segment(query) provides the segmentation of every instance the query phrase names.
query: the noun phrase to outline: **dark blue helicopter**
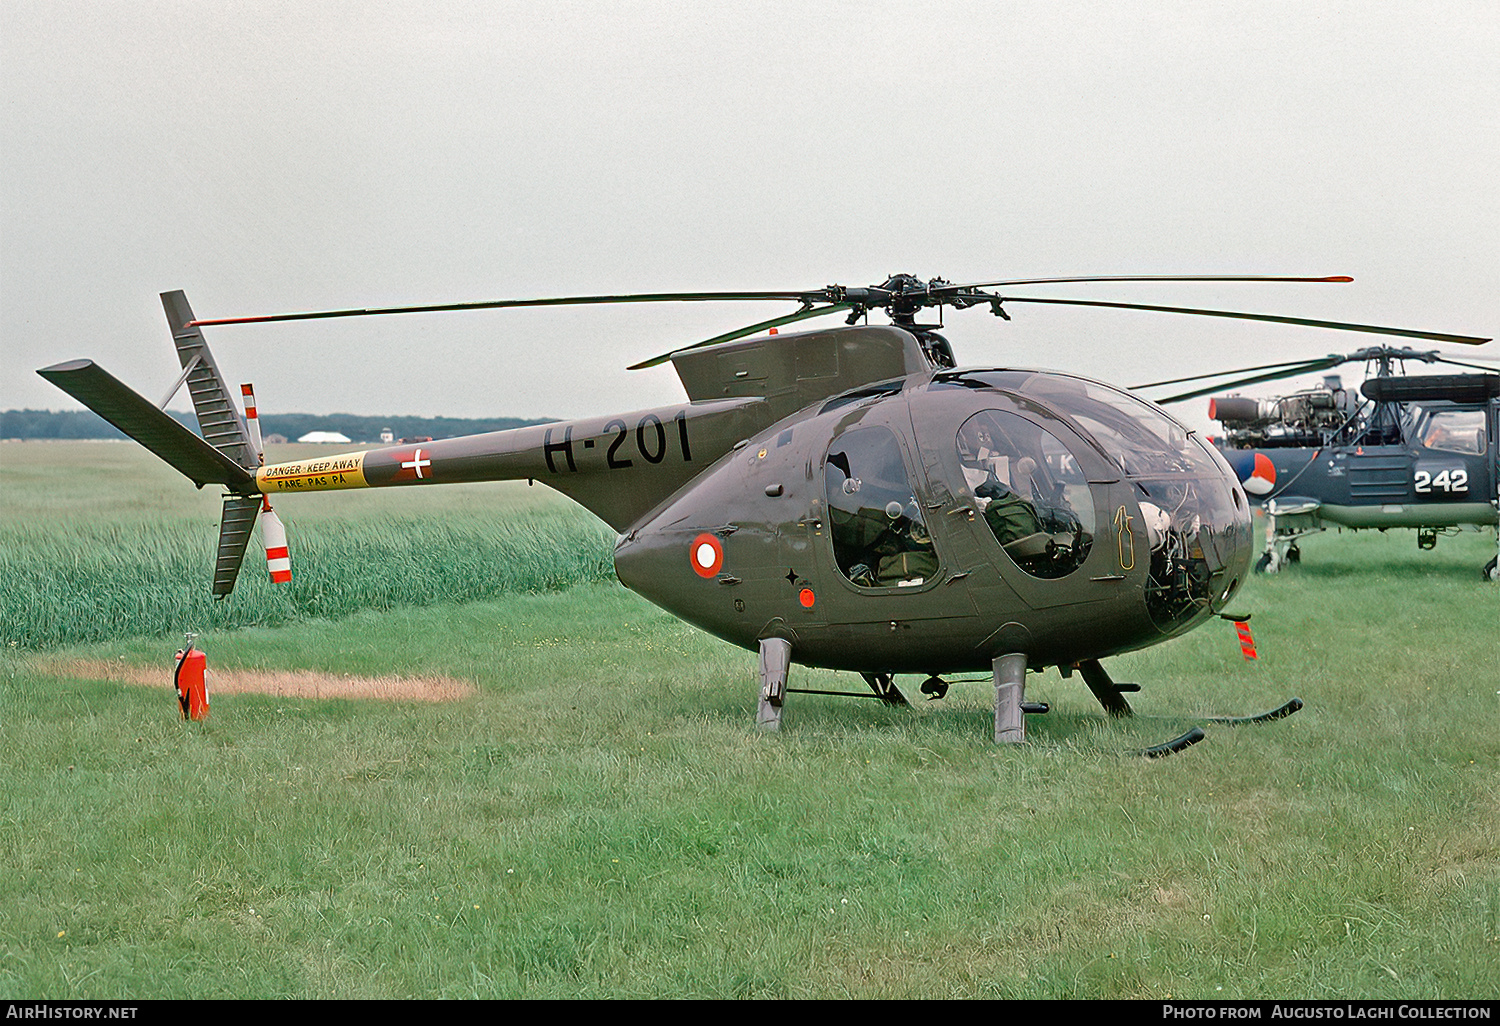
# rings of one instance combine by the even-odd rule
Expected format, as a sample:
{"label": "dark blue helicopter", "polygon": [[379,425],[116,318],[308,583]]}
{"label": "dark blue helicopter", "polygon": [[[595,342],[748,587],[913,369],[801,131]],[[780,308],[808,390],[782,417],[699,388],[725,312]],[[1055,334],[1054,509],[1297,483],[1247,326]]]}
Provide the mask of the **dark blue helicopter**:
{"label": "dark blue helicopter", "polygon": [[[1500,373],[1432,351],[1380,346],[1298,362],[1267,365],[1137,386],[1150,388],[1235,375],[1250,375],[1156,400],[1166,405],[1238,387],[1332,369],[1347,363],[1366,363],[1368,376],[1357,392],[1344,388],[1338,375],[1327,375],[1319,386],[1271,399],[1219,394],[1210,399],[1209,416],[1224,427],[1215,442],[1240,479],[1248,497],[1266,512],[1265,547],[1254,569],[1270,573],[1300,560],[1299,540],[1332,526],[1351,529],[1416,529],[1419,549],[1433,549],[1440,534],[1496,527],[1500,539]],[[1451,365],[1485,373],[1405,375],[1408,362]],[[1482,570],[1487,580],[1500,580],[1500,564],[1492,557]]]}

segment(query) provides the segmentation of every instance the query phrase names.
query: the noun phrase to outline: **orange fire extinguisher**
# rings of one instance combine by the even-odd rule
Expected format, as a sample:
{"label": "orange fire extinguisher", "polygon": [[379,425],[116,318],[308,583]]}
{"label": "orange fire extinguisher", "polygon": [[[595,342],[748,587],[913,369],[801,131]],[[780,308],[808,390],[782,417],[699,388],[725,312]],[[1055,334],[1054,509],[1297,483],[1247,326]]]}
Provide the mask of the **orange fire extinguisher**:
{"label": "orange fire extinguisher", "polygon": [[174,674],[174,684],[183,719],[198,721],[205,719],[209,712],[209,702],[206,685],[206,654],[194,648],[195,634],[186,634],[186,647],[176,653],[176,668]]}

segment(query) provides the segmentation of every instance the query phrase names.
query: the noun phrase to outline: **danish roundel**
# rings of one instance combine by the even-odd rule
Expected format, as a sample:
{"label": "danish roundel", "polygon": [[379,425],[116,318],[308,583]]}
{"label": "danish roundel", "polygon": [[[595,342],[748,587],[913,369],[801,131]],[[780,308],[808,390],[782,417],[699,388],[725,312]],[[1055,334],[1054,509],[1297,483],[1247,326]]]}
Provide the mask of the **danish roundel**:
{"label": "danish roundel", "polygon": [[694,571],[701,577],[711,578],[719,572],[723,564],[723,550],[720,541],[712,534],[704,533],[699,535],[692,541],[690,551],[690,562]]}

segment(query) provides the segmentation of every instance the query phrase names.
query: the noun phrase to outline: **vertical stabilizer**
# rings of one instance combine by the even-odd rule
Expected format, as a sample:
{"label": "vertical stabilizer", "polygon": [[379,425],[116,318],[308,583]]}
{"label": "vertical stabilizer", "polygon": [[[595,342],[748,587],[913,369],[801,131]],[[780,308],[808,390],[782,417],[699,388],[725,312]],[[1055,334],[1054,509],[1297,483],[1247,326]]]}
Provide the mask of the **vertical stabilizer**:
{"label": "vertical stabilizer", "polygon": [[224,499],[219,542],[212,592],[216,599],[227,597],[233,589],[262,501],[262,496],[246,496],[226,495]]}
{"label": "vertical stabilizer", "polygon": [[162,301],[192,400],[202,436],[211,445],[245,468],[255,469],[260,462],[250,442],[246,424],[223,380],[199,328],[189,325],[195,318],[183,291],[161,293]]}

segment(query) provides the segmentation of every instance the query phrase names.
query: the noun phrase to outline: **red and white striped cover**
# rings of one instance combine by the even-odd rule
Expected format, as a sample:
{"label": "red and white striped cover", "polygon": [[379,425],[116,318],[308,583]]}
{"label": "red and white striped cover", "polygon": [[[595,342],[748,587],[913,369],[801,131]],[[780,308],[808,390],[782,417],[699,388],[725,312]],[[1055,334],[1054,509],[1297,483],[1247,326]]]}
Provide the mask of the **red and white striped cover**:
{"label": "red and white striped cover", "polygon": [[252,384],[244,382],[241,386],[246,420],[252,446],[261,464],[264,464],[263,445],[256,404]]}
{"label": "red and white striped cover", "polygon": [[268,497],[263,497],[262,512],[262,537],[265,545],[267,564],[271,579],[275,583],[289,583],[291,579],[291,563],[285,530],[279,518],[270,505]]}

